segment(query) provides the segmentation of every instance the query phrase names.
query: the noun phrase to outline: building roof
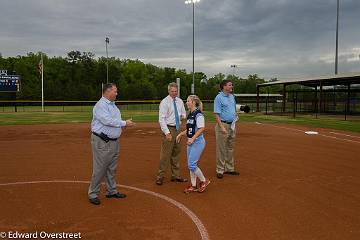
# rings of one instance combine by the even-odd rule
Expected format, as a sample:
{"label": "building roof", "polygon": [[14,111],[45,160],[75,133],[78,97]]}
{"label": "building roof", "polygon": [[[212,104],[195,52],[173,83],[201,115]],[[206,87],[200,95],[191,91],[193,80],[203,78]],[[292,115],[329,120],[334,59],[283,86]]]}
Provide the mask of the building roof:
{"label": "building roof", "polygon": [[290,85],[294,84],[298,84],[312,87],[319,86],[321,81],[323,86],[343,85],[354,84],[360,84],[360,73],[344,73],[340,74],[334,75],[329,75],[313,77],[300,78],[294,79],[282,80],[260,84],[257,85],[261,87],[280,84]]}
{"label": "building roof", "polygon": [[[257,97],[257,94],[232,94],[236,97]],[[260,97],[282,97],[282,94],[259,94]]]}

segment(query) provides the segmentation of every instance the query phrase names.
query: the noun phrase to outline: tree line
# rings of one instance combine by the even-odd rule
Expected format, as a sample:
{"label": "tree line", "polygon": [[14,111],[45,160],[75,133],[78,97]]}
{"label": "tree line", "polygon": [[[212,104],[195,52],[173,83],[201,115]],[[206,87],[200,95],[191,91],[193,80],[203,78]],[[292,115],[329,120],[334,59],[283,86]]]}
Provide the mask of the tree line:
{"label": "tree line", "polygon": [[[94,54],[90,52],[71,51],[64,57],[50,57],[43,53],[44,71],[44,96],[46,100],[74,100],[78,101],[93,100],[98,100],[101,95],[101,84],[106,82],[106,68],[107,60],[105,57],[95,58]],[[191,93],[192,73],[188,73],[183,69],[179,69],[168,67],[159,67],[152,64],[146,64],[139,60],[121,59],[113,57],[108,59],[109,69],[109,82],[113,82],[117,84],[119,93],[118,100],[134,100],[161,99],[167,95],[167,84],[181,78],[181,98],[184,99]],[[4,69],[8,70],[8,74],[17,74],[21,76],[21,91],[16,94],[16,99],[21,100],[40,100],[41,96],[41,77],[38,67],[42,53],[33,53],[31,52],[24,56],[8,57],[0,57],[0,69]],[[219,91],[219,83],[225,79],[231,79],[234,84],[234,93],[256,93],[256,84],[266,82],[256,74],[250,75],[245,80],[235,75],[227,75],[219,73],[209,78],[202,72],[195,72],[195,92],[201,99],[208,100],[213,100],[216,95]],[[4,93],[0,93],[0,99],[5,100],[13,99],[14,94]],[[280,89],[273,88],[270,92],[276,92]]]}

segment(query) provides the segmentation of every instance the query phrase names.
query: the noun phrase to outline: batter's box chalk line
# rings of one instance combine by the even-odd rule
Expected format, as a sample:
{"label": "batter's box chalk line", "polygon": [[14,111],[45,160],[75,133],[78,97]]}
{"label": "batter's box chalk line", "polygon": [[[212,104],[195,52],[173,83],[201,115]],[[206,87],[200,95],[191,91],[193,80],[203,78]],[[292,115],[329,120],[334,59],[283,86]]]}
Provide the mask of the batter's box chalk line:
{"label": "batter's box chalk line", "polygon": [[[139,188],[125,185],[117,184],[118,187],[124,188],[144,193],[166,201],[179,209],[187,215],[192,221],[196,226],[200,234],[202,240],[210,240],[209,235],[207,230],[204,225],[198,217],[189,209],[184,205],[173,199],[164,195],[152,191]],[[59,180],[48,180],[46,181],[32,181],[20,182],[4,183],[0,183],[0,187],[3,186],[26,185],[29,184],[56,183],[71,183],[86,184],[90,184],[90,182],[88,181],[81,181]]]}

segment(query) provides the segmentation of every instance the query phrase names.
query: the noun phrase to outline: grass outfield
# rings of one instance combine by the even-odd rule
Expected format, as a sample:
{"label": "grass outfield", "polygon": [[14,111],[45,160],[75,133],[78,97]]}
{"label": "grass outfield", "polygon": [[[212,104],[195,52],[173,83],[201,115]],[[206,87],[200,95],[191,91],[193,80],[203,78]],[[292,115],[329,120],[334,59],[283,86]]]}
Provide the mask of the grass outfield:
{"label": "grass outfield", "polygon": [[[90,123],[92,118],[92,114],[91,110],[86,112],[34,112],[0,113],[0,125],[11,125],[34,124],[41,124],[64,123]],[[157,121],[157,112],[153,111],[142,112],[140,111],[122,111],[122,118],[125,119],[131,118],[137,122],[153,122]]]}
{"label": "grass outfield", "polygon": [[[262,122],[286,124],[302,125],[319,128],[326,128],[356,132],[360,132],[360,118],[345,121],[342,119],[334,117],[328,117],[322,116],[317,119],[311,116],[300,116],[295,118],[284,116],[275,116],[259,114],[240,114],[240,121],[245,122]],[[90,123],[92,116],[91,111],[82,112],[22,112],[0,113],[0,125],[17,125],[40,124],[71,123]],[[131,118],[136,122],[156,122],[158,119],[158,111],[128,111],[124,110],[122,114],[123,119]],[[214,122],[214,118],[212,112],[205,112],[207,121]]]}

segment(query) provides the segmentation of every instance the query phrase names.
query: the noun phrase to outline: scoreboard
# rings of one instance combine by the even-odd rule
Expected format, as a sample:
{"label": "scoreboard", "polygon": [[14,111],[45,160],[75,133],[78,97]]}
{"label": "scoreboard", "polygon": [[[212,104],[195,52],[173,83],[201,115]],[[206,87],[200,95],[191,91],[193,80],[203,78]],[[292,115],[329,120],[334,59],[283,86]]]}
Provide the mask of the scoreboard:
{"label": "scoreboard", "polygon": [[0,70],[0,92],[19,92],[20,90],[20,76],[18,75],[9,75],[7,74],[7,70]]}

